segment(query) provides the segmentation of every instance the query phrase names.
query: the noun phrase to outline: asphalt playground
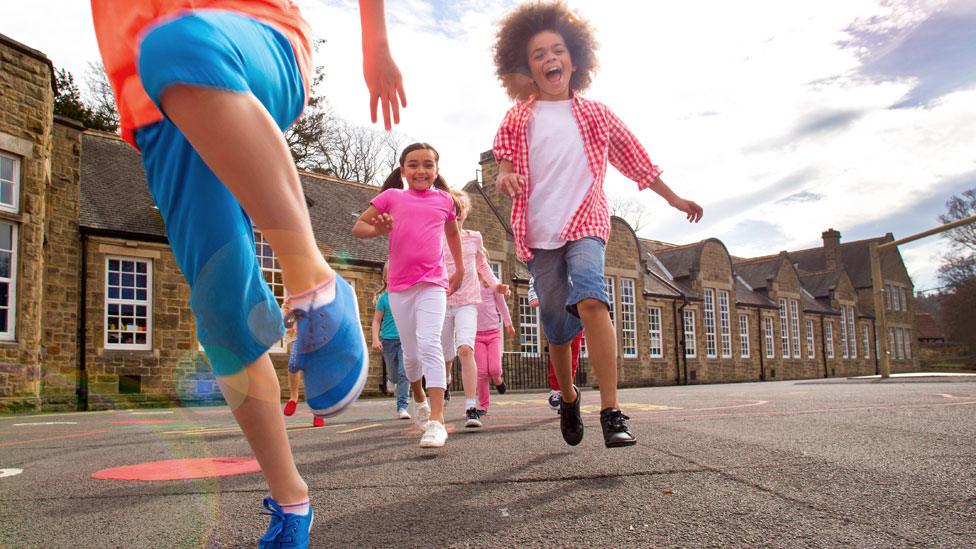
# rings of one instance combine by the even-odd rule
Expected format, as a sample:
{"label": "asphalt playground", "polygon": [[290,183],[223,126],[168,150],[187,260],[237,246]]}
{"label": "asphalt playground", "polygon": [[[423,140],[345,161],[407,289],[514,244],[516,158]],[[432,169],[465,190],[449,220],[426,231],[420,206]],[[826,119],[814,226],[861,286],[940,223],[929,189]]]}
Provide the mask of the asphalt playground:
{"label": "asphalt playground", "polygon": [[[420,449],[419,428],[394,417],[393,400],[360,400],[344,415],[314,429],[304,405],[287,423],[298,466],[310,486],[316,517],[311,539],[313,547],[976,547],[976,376],[820,380],[628,389],[619,395],[640,442],[635,447],[609,450],[602,447],[596,391],[583,391],[585,439],[574,449],[561,442],[556,415],[547,406],[544,392],[497,395],[481,432],[463,432],[460,394],[448,405],[450,439],[442,450]],[[268,523],[259,504],[267,488],[227,407],[126,410],[0,417],[0,547],[94,547],[98,548],[253,547]]]}

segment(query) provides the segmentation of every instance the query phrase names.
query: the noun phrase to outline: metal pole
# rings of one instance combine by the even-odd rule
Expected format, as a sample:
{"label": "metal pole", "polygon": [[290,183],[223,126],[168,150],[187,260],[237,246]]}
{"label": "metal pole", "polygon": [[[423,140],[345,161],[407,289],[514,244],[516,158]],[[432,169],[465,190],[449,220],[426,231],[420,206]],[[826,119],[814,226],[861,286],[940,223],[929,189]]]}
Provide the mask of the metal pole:
{"label": "metal pole", "polygon": [[884,299],[884,291],[878,243],[872,242],[869,247],[872,283],[872,291],[874,300],[877,352],[881,379],[890,378],[890,360],[888,347],[886,313]]}
{"label": "metal pole", "polygon": [[976,222],[976,215],[958,220],[897,240],[881,244],[878,246],[880,249],[891,248],[939,233],[964,225],[971,223]]}

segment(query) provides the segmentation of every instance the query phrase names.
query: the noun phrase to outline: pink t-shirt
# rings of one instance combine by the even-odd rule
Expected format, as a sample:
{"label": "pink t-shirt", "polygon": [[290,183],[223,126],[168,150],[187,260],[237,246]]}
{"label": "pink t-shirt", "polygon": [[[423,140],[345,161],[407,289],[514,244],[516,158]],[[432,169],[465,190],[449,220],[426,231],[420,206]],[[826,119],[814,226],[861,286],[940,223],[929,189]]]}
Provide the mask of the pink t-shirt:
{"label": "pink t-shirt", "polygon": [[436,189],[430,188],[424,191],[389,189],[376,196],[370,203],[382,213],[390,213],[393,218],[393,227],[389,235],[388,291],[393,292],[403,291],[418,283],[428,283],[448,288],[448,277],[444,262],[445,248],[444,229],[445,223],[456,219],[455,205],[449,193]]}
{"label": "pink t-shirt", "polygon": [[[494,288],[498,283],[484,253],[482,236],[478,231],[465,230],[461,231],[462,254],[462,260],[464,264],[464,275],[461,285],[457,291],[449,296],[446,304],[453,307],[479,303],[481,299],[479,274]],[[452,256],[448,251],[444,258],[449,277],[457,270]]]}
{"label": "pink t-shirt", "polygon": [[499,329],[499,315],[502,322],[506,327],[512,324],[510,314],[503,295],[495,292],[493,288],[482,287],[481,292],[481,297],[482,301],[477,305],[477,331],[482,332],[493,331]]}

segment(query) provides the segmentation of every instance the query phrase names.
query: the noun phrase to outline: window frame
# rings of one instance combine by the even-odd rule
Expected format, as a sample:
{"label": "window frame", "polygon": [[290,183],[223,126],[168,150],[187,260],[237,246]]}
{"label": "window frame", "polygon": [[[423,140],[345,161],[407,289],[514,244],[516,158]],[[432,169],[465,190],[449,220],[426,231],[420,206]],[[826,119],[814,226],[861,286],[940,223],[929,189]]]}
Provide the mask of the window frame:
{"label": "window frame", "polygon": [[[11,204],[7,204],[0,202],[0,211],[15,213],[19,213],[21,183],[21,173],[22,161],[20,157],[0,150],[0,158],[8,160],[12,163],[11,179],[9,182],[11,185]],[[0,187],[3,181],[2,177],[2,172],[0,172]]]}
{"label": "window frame", "polygon": [[[152,258],[115,255],[105,255],[104,260],[104,287],[103,310],[103,348],[107,350],[145,351],[153,349],[153,316],[154,312],[153,303],[153,274],[154,262]],[[110,305],[116,305],[120,307],[127,305],[134,307],[145,305],[146,309],[146,341],[142,343],[117,343],[109,341],[109,332],[116,332],[123,333],[123,330],[109,330],[109,311]],[[129,262],[136,264],[142,263],[146,265],[146,300],[117,298],[110,298],[110,261]],[[133,275],[138,275],[137,267],[134,266]],[[119,276],[124,272],[120,263]],[[137,290],[141,288],[137,286],[132,287]],[[119,288],[123,287],[120,280]],[[120,311],[118,316],[122,316]],[[133,318],[137,318],[133,313]]]}
{"label": "window frame", "polygon": [[706,358],[716,358],[718,355],[716,326],[715,311],[715,296],[714,289],[710,288],[703,289],[704,296],[703,315],[704,319],[706,351]]}
{"label": "window frame", "polygon": [[847,331],[847,310],[846,305],[841,305],[840,310],[841,315],[840,320],[840,328],[842,359],[849,359]]}
{"label": "window frame", "polygon": [[[529,356],[536,357],[541,355],[541,345],[539,323],[538,309],[529,306],[529,298],[525,295],[519,295],[518,300],[519,330],[519,353],[523,356]],[[527,335],[533,337],[535,350],[531,350],[532,343],[526,344]]]}
{"label": "window frame", "polygon": [[488,262],[491,269],[496,278],[500,281],[502,280],[502,262],[500,261],[489,260]]}
{"label": "window frame", "polygon": [[663,358],[663,322],[662,307],[651,306],[647,308],[648,314],[648,323],[649,345],[648,350],[650,358]]}
{"label": "window frame", "polygon": [[748,315],[742,314],[738,314],[740,345],[740,358],[750,358],[750,347],[749,332]]}
{"label": "window frame", "polygon": [[629,278],[620,278],[621,292],[621,345],[622,353],[624,358],[634,358],[638,357],[637,323],[636,308],[636,280]]}
{"label": "window frame", "polygon": [[[0,279],[0,283],[5,282],[9,284],[8,291],[8,302],[5,308],[7,315],[7,330],[0,332],[0,341],[16,341],[17,314],[18,310],[17,303],[17,292],[18,272],[17,268],[19,241],[19,225],[8,221],[0,221],[0,224],[10,225],[11,231],[11,250],[0,250],[0,252],[8,252],[11,254],[10,263],[10,277],[6,280]],[[0,309],[4,309],[1,304]]]}
{"label": "window frame", "polygon": [[697,359],[697,346],[696,321],[696,312],[694,309],[684,308],[682,314],[683,333],[685,341],[685,351],[684,349],[685,358]]}
{"label": "window frame", "polygon": [[730,308],[730,295],[729,291],[724,289],[718,291],[719,299],[719,317],[720,339],[720,350],[722,358],[732,358],[732,344],[731,331]]}
{"label": "window frame", "polygon": [[774,322],[773,317],[767,316],[763,316],[763,336],[767,345],[766,344],[765,358],[775,358],[775,345]]}
{"label": "window frame", "polygon": [[848,310],[847,316],[849,339],[849,344],[850,358],[853,360],[858,358],[857,348],[856,317],[854,306],[847,306]]}
{"label": "window frame", "polygon": [[791,358],[790,345],[790,338],[788,320],[788,309],[787,300],[784,298],[779,298],[779,313],[780,327],[781,331],[780,336],[781,350],[782,358],[787,359]]}
{"label": "window frame", "polygon": [[807,350],[807,359],[816,359],[815,348],[814,321],[811,319],[806,319],[806,326],[807,332],[806,337],[808,349]]}
{"label": "window frame", "polygon": [[835,359],[833,332],[833,322],[825,319],[824,321],[825,325],[825,342],[827,353],[827,359]]}
{"label": "window frame", "polygon": [[864,356],[865,360],[870,360],[870,330],[868,324],[862,324],[862,333],[863,341],[864,349],[863,347]]}
{"label": "window frame", "polygon": [[791,340],[793,346],[792,353],[793,358],[798,359],[802,359],[802,353],[799,329],[799,303],[797,299],[789,298],[789,314],[790,318]]}
{"label": "window frame", "polygon": [[[279,309],[283,308],[284,302],[287,298],[287,291],[284,286],[280,263],[270,244],[259,229],[254,228],[253,233],[255,248],[255,257],[258,262],[261,273],[275,298]],[[268,352],[274,354],[282,354],[287,352],[287,346],[283,337],[268,348]],[[266,267],[264,259],[271,259],[272,267]],[[268,251],[270,255],[263,254],[264,249]],[[276,274],[281,282],[276,281]],[[280,297],[278,292],[280,288]]]}
{"label": "window frame", "polygon": [[616,332],[616,295],[614,278],[609,276],[605,276],[605,287],[608,297],[608,301],[610,318]]}

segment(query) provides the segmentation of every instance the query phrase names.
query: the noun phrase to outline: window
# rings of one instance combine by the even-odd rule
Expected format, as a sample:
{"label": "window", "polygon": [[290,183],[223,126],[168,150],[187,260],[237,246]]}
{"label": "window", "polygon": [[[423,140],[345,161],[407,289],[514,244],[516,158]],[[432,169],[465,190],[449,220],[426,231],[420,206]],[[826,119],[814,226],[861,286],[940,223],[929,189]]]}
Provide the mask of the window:
{"label": "window", "polygon": [[489,261],[489,264],[493,273],[496,278],[500,281],[502,280],[502,263],[498,261]]}
{"label": "window", "polygon": [[615,288],[614,279],[611,277],[605,277],[605,286],[609,301],[609,312],[611,321],[616,327],[615,304]]}
{"label": "window", "polygon": [[105,349],[151,350],[151,305],[152,301],[151,286],[152,265],[150,260],[120,257],[107,257],[106,265]]}
{"label": "window", "polygon": [[738,315],[739,323],[740,351],[740,356],[743,358],[749,358],[750,354],[749,337],[749,327],[747,315]]}
{"label": "window", "polygon": [[0,210],[4,210],[13,212],[17,212],[19,208],[19,192],[20,162],[19,158],[0,153]]}
{"label": "window", "polygon": [[905,346],[905,358],[911,361],[912,357],[912,345],[911,330],[906,328],[904,336]]}
{"label": "window", "polygon": [[863,350],[865,359],[870,359],[870,339],[869,328],[867,324],[862,325],[863,339]]}
{"label": "window", "polygon": [[900,310],[908,312],[907,292],[905,287],[899,287],[900,302],[902,309]]}
{"label": "window", "polygon": [[529,299],[525,296],[519,296],[519,315],[520,349],[521,353],[526,355],[537,356],[540,350],[538,315],[537,309],[529,306]]}
{"label": "window", "polygon": [[662,310],[658,307],[648,307],[649,331],[650,341],[649,352],[651,357],[656,358],[663,357],[662,332],[661,314]]}
{"label": "window", "polygon": [[766,350],[765,352],[766,358],[774,358],[775,356],[774,342],[773,325],[773,319],[767,316],[763,318],[764,324],[764,337],[766,346]]}
{"label": "window", "polygon": [[793,352],[793,357],[798,359],[801,358],[800,336],[799,325],[799,302],[795,299],[789,299],[790,313],[790,321]]}
{"label": "window", "polygon": [[[283,305],[286,295],[281,268],[278,260],[272,249],[270,244],[259,230],[254,230],[255,252],[263,275],[274,296],[279,308]],[[268,350],[271,352],[286,352],[284,340],[279,340]]]}
{"label": "window", "polygon": [[806,320],[806,331],[807,353],[807,359],[814,359],[815,357],[814,321],[812,320]]}
{"label": "window", "polygon": [[825,327],[826,333],[825,340],[827,359],[834,359],[833,323],[825,320]]}
{"label": "window", "polygon": [[887,353],[890,358],[894,358],[896,354],[895,343],[895,329],[889,326],[888,331],[888,348]]}
{"label": "window", "polygon": [[717,357],[716,340],[716,328],[714,310],[714,290],[707,287],[704,291],[704,315],[706,338],[706,357]]}
{"label": "window", "polygon": [[892,288],[890,284],[885,284],[884,287],[885,305],[885,309],[888,311],[892,310]]}
{"label": "window", "polygon": [[903,330],[900,328],[896,328],[894,333],[895,337],[895,341],[896,359],[901,360],[904,358],[904,349]]}
{"label": "window", "polygon": [[782,357],[785,358],[790,358],[790,345],[787,315],[787,302],[785,298],[780,298],[779,303],[780,333],[781,337]]}
{"label": "window", "polygon": [[855,310],[853,306],[847,306],[848,311],[847,314],[847,319],[849,339],[849,344],[850,358],[855,359],[857,358],[857,352],[856,319]]}
{"label": "window", "polygon": [[0,340],[13,340],[15,336],[16,312],[16,277],[17,225],[0,221]]}
{"label": "window", "polygon": [[637,337],[635,291],[635,280],[627,278],[621,278],[621,320],[622,342],[623,357],[637,357]]}
{"label": "window", "polygon": [[842,357],[845,359],[849,358],[848,348],[847,327],[847,307],[843,305],[840,307],[841,317],[840,323],[841,343]]}
{"label": "window", "polygon": [[683,310],[683,327],[685,343],[685,356],[688,358],[693,358],[697,357],[697,346],[695,320],[695,310],[687,308]]}
{"label": "window", "polygon": [[724,358],[730,358],[732,354],[729,302],[730,300],[728,290],[719,290],[719,297],[720,326],[721,334],[721,356]]}

